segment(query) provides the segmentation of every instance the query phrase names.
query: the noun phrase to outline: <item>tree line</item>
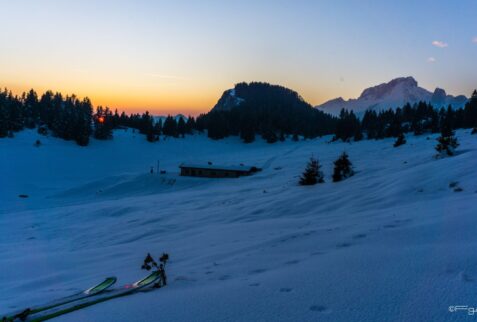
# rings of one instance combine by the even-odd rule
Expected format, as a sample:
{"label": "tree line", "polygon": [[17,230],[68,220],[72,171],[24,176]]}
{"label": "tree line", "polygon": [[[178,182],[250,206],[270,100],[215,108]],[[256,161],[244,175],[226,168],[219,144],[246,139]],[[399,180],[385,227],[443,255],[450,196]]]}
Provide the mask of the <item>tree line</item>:
{"label": "tree line", "polygon": [[191,134],[197,127],[194,117],[183,118],[182,116],[177,119],[169,115],[164,121],[155,119],[147,112],[140,114],[132,114],[128,115],[123,111],[120,115],[117,110],[113,113],[108,107],[98,106],[95,112],[91,102],[88,98],[80,99],[74,95],[64,96],[60,93],[46,92],[40,96],[33,90],[19,95],[14,95],[8,89],[0,90],[0,138],[7,137],[13,137],[15,132],[18,132],[26,128],[31,129],[37,128],[39,133],[45,135],[50,133],[54,136],[67,140],[72,140],[81,146],[87,146],[91,137],[101,140],[113,139],[113,129],[126,128],[131,128],[146,136],[147,140],[151,142],[158,141],[160,136],[183,137],[187,134]]}
{"label": "tree line", "polygon": [[363,139],[381,139],[389,137],[401,138],[397,145],[403,144],[403,133],[413,133],[417,135],[442,132],[443,126],[452,130],[462,128],[477,128],[477,90],[463,109],[454,109],[450,107],[437,109],[429,103],[421,102],[413,105],[407,104],[401,108],[379,111],[367,110],[361,119],[352,111],[342,110],[338,118],[314,108],[295,92],[287,88],[266,83],[240,83],[235,86],[235,95],[241,98],[239,106],[228,110],[214,109],[208,113],[200,115],[197,119],[169,116],[163,120],[157,120],[147,112],[128,115],[124,112],[112,111],[107,107],[98,106],[95,111],[89,98],[80,99],[75,96],[64,96],[60,93],[46,92],[40,96],[32,90],[19,96],[14,95],[6,89],[0,91],[0,138],[13,135],[24,128],[38,128],[39,133],[52,135],[67,140],[73,140],[82,146],[88,145],[90,137],[102,140],[112,139],[114,129],[123,128],[131,128],[144,135],[149,142],[157,142],[161,136],[180,137],[206,130],[209,138],[220,139],[230,136],[239,136],[246,143],[253,142],[259,135],[269,143],[282,141],[291,136],[293,140],[298,140],[300,136],[306,139],[319,137],[325,135],[333,135],[333,140],[356,141]]}
{"label": "tree line", "polygon": [[368,139],[382,139],[392,137],[398,138],[404,133],[412,133],[416,135],[421,135],[425,133],[440,133],[445,126],[451,129],[470,128],[477,128],[477,91],[475,91],[463,109],[454,109],[450,106],[437,109],[429,103],[424,102],[420,102],[412,106],[408,103],[401,108],[393,109],[377,112],[373,110],[367,110],[361,120],[351,111],[342,110],[334,132],[334,136],[333,140],[341,140],[347,142],[352,140],[359,141],[365,137]]}

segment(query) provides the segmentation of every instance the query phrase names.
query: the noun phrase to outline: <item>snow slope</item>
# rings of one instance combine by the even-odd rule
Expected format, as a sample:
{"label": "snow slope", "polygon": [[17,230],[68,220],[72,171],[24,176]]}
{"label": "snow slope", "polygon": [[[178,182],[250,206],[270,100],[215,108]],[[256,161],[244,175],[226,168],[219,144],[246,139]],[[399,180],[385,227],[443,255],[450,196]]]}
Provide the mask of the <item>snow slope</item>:
{"label": "snow slope", "polygon": [[[476,181],[477,138],[466,131],[457,131],[461,146],[457,157],[434,159],[435,136],[408,137],[408,145],[392,148],[393,140],[367,141],[356,143],[328,143],[329,137],[308,141],[268,144],[261,142],[245,145],[237,137],[214,142],[201,135],[149,144],[142,136],[118,130],[113,141],[93,141],[87,149],[53,138],[40,138],[44,146],[33,148],[37,133],[26,130],[13,139],[0,139],[0,282],[4,290],[0,294],[0,314],[70,294],[89,286],[107,276],[117,275],[120,284],[134,281],[146,274],[139,268],[146,253],[169,252],[171,259],[168,268],[169,284],[167,288],[114,300],[61,317],[57,321],[462,321],[474,319],[463,312],[449,313],[449,305],[474,305],[477,292]],[[177,166],[182,162],[207,163],[244,164],[263,167],[263,171],[253,176],[236,179],[206,179],[179,177]],[[312,153],[320,158],[327,183],[311,187],[297,186],[298,177]],[[332,162],[343,150],[349,154],[357,172],[355,176],[341,183],[331,183]],[[158,160],[166,175],[150,175],[149,170]],[[30,195],[26,200],[18,198],[19,193]]]}

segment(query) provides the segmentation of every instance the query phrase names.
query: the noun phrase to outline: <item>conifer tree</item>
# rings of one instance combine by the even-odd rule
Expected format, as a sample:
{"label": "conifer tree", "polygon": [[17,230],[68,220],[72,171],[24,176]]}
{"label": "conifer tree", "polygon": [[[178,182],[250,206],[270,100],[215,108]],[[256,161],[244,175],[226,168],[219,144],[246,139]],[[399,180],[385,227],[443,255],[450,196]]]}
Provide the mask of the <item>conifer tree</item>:
{"label": "conifer tree", "polygon": [[180,116],[179,119],[177,127],[177,131],[179,136],[183,138],[185,137],[186,131],[186,124],[182,116]]}
{"label": "conifer tree", "polygon": [[91,101],[87,97],[80,102],[78,100],[76,109],[77,109],[79,115],[77,120],[75,134],[75,140],[78,145],[83,146],[87,146],[89,143],[89,139],[92,132],[91,124],[92,122],[92,113],[93,109]]}
{"label": "conifer tree", "polygon": [[441,136],[437,139],[438,143],[435,148],[439,152],[438,156],[451,156],[455,155],[455,150],[459,145],[457,138],[455,136],[450,123],[450,120],[445,120],[441,127]]}
{"label": "conifer tree", "polygon": [[163,134],[166,136],[170,136],[177,137],[177,123],[175,119],[171,116],[169,115],[165,120],[163,126]]}
{"label": "conifer tree", "polygon": [[318,160],[312,156],[311,156],[306,168],[300,179],[299,184],[302,185],[314,185],[318,183],[324,183],[324,176],[322,172],[321,170],[320,172],[321,165],[320,165]]}
{"label": "conifer tree", "polygon": [[97,111],[94,117],[94,137],[99,140],[105,140],[112,139],[112,135],[113,123],[112,115],[108,107],[104,108],[102,106],[98,106]]}
{"label": "conifer tree", "polygon": [[193,130],[197,127],[196,126],[195,118],[189,115],[189,116],[186,123],[186,133],[189,134],[193,134]]}
{"label": "conifer tree", "polygon": [[354,171],[352,167],[352,165],[346,152],[342,152],[344,153],[334,162],[334,165],[333,182],[338,182],[343,180],[354,175]]}

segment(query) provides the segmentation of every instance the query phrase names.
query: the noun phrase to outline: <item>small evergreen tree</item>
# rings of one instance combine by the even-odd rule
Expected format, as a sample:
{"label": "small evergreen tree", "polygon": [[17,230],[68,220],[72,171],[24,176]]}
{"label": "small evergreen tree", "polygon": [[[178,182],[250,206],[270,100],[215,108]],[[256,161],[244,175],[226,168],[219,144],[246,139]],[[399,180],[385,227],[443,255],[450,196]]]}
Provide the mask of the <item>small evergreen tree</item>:
{"label": "small evergreen tree", "polygon": [[353,172],[352,164],[349,159],[349,158],[345,151],[334,163],[333,183],[334,182],[338,182],[343,180],[354,175],[354,170]]}
{"label": "small evergreen tree", "polygon": [[442,112],[441,127],[441,136],[437,139],[438,143],[435,148],[439,152],[439,156],[452,156],[455,154],[455,150],[459,145],[457,139],[454,135],[453,126],[453,119],[451,111],[451,108],[449,108],[447,113]]}
{"label": "small evergreen tree", "polygon": [[402,145],[406,144],[406,142],[407,142],[403,133],[399,134],[394,144],[394,147],[398,147]]}
{"label": "small evergreen tree", "polygon": [[455,155],[455,150],[459,145],[458,141],[454,134],[454,130],[453,132],[448,124],[444,124],[441,130],[441,136],[437,139],[438,143],[435,148],[438,152],[438,156],[451,156]]}
{"label": "small evergreen tree", "polygon": [[318,183],[324,183],[324,176],[322,171],[320,171],[321,165],[320,165],[318,160],[312,156],[311,156],[306,168],[300,179],[299,184],[302,185],[314,185]]}

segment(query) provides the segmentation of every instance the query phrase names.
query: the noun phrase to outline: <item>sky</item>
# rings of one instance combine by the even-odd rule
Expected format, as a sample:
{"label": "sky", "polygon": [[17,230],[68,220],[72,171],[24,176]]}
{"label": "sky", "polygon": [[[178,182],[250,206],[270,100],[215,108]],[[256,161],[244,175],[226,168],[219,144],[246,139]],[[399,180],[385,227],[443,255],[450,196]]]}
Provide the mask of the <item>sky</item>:
{"label": "sky", "polygon": [[403,76],[412,76],[424,87],[430,90],[440,86],[449,93],[470,95],[477,84],[477,0],[446,1],[410,0],[391,1],[351,0],[245,0],[235,1],[213,0],[95,0],[0,0],[0,87],[7,87],[17,94],[34,87],[39,93],[49,89],[92,99],[93,103],[130,112],[150,111],[155,114],[182,113],[196,115],[211,109],[224,91],[243,81],[263,81],[288,87],[298,91],[310,104],[317,105],[335,97],[353,98],[359,96],[363,89]]}

